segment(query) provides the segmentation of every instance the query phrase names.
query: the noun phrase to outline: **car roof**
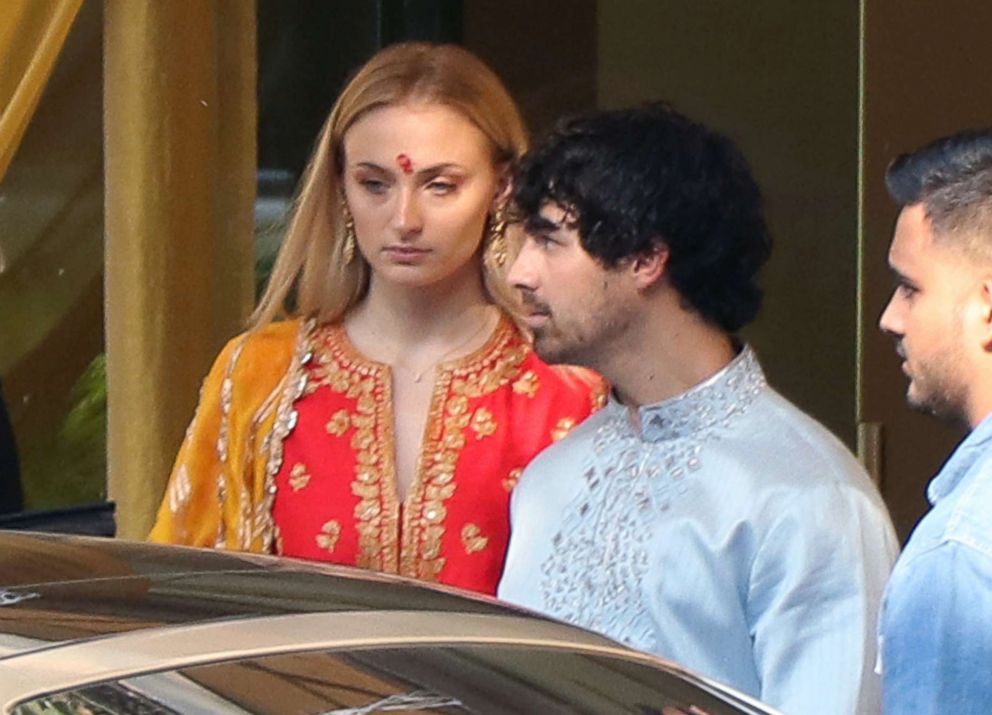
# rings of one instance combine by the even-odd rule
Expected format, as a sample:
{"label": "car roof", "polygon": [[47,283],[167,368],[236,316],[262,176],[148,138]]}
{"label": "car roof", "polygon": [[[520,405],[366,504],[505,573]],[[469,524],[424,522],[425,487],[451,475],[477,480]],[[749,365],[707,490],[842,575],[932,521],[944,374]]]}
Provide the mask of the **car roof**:
{"label": "car roof", "polygon": [[384,649],[403,652],[416,659],[417,649],[438,647],[459,649],[486,648],[540,649],[546,658],[555,654],[617,659],[627,663],[639,663],[661,676],[674,677],[746,713],[772,713],[756,701],[652,656],[634,651],[595,634],[561,623],[516,613],[492,614],[394,610],[386,611],[307,613],[199,623],[180,627],[170,626],[100,638],[19,654],[0,661],[0,709],[7,711],[30,700],[94,684],[171,672],[226,662],[240,662],[279,655],[326,652],[357,652]]}
{"label": "car roof", "polygon": [[88,683],[225,660],[300,651],[430,645],[506,645],[563,649],[638,659],[658,665],[654,658],[637,654],[605,638],[564,624],[511,614],[490,614],[395,610],[370,612],[309,613],[253,618],[249,622],[230,620],[197,623],[180,627],[163,627],[17,654],[0,661],[0,680],[8,705],[58,689],[69,688]]}
{"label": "car roof", "polygon": [[671,672],[752,712],[770,712],[751,699],[647,654],[635,652],[605,637],[485,597],[395,576],[301,560],[91,537],[0,531],[0,700],[6,707],[55,690],[112,678],[246,657],[332,649],[465,645],[535,647],[620,657]]}
{"label": "car roof", "polygon": [[512,613],[516,610],[493,599],[395,577],[356,569],[281,558],[89,537],[0,531],[0,658],[46,646],[130,631],[227,619],[284,615],[290,613],[395,610],[425,610],[484,613]]}

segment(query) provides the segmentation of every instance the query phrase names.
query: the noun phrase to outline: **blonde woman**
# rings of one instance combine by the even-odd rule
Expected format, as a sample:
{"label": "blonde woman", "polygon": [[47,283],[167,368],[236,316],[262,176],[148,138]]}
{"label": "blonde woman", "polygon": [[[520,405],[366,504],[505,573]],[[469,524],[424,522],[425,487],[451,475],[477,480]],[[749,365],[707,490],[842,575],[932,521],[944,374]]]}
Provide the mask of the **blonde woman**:
{"label": "blonde woman", "polygon": [[522,468],[541,450],[591,413],[604,396],[603,382],[591,372],[543,364],[511,318],[512,304],[499,275],[507,260],[504,213],[513,165],[526,149],[526,131],[516,107],[498,78],[477,57],[456,46],[409,43],[379,51],[349,82],[330,113],[305,176],[289,231],[249,331],[229,342],[205,382],[199,407],[179,454],[151,539],[161,541],[276,553],[353,565],[494,593],[502,571],[509,531],[508,499]]}

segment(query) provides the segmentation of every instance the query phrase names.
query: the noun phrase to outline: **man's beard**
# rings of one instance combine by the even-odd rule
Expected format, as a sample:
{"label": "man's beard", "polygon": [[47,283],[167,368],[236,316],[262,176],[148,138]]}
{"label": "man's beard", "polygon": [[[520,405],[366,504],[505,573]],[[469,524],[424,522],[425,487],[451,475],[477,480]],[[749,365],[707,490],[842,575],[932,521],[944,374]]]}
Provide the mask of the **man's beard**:
{"label": "man's beard", "polygon": [[582,351],[576,350],[574,344],[555,330],[552,322],[542,328],[534,331],[534,350],[543,361],[549,364],[561,364],[586,365],[581,360]]}
{"label": "man's beard", "polygon": [[[906,397],[908,403],[911,408],[957,426],[968,426],[966,390],[959,379],[955,379],[954,370],[955,362],[952,355],[942,355],[922,365],[911,375]],[[934,368],[933,364],[940,364],[940,368]]]}
{"label": "man's beard", "polygon": [[534,331],[534,350],[547,364],[566,364],[587,367],[605,374],[612,361],[612,357],[618,350],[630,328],[630,318],[625,312],[615,312],[607,317],[601,312],[590,311],[588,320],[582,325],[573,326],[571,331],[560,330],[552,312],[550,321],[542,328]]}

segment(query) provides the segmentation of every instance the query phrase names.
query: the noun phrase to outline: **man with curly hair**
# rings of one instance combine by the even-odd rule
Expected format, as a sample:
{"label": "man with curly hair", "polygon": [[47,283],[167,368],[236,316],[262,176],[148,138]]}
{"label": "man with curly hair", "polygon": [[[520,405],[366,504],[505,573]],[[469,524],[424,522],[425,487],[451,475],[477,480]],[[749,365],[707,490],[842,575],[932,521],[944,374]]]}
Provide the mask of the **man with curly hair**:
{"label": "man with curly hair", "polygon": [[508,277],[521,294],[536,350],[546,360],[584,365],[600,371],[614,386],[609,405],[539,456],[526,470],[513,496],[511,544],[499,596],[591,629],[669,659],[761,699],[791,715],[819,713],[862,715],[879,710],[879,683],[874,671],[877,606],[898,547],[885,507],[862,467],[835,437],[768,386],[754,351],[735,336],[757,314],[762,296],[756,276],[772,250],[758,186],[733,142],[661,104],[639,109],[596,113],[565,121],[524,162],[515,197],[527,237]]}

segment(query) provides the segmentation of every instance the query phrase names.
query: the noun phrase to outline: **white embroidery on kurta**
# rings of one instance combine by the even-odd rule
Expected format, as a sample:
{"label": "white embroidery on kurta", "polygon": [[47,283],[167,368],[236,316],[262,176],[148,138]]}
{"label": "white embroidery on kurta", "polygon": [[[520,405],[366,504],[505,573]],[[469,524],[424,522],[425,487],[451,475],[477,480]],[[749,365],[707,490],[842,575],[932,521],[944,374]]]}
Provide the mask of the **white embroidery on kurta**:
{"label": "white embroidery on kurta", "polygon": [[720,431],[747,408],[766,384],[753,353],[747,349],[714,379],[670,401],[641,410],[642,429],[638,435],[630,421],[625,407],[614,404],[607,408],[613,412],[593,437],[593,444],[582,471],[583,487],[568,507],[560,529],[552,540],[553,550],[541,567],[541,590],[546,611],[575,624],[610,635],[634,647],[651,651],[655,643],[642,585],[649,566],[648,546],[655,526],[674,500],[689,490],[687,475],[701,468],[700,453],[706,443],[719,438]]}

